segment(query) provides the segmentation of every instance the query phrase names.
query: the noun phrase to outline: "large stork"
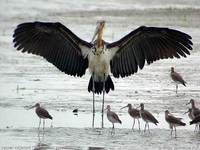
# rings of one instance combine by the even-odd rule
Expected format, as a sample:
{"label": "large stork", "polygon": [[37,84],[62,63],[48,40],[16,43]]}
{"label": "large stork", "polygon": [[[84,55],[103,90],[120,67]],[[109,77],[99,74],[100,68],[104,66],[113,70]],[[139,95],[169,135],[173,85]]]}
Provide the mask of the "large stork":
{"label": "large stork", "polygon": [[112,43],[108,43],[102,39],[105,22],[104,20],[99,20],[93,37],[92,42],[88,42],[78,37],[69,29],[60,23],[44,22],[30,22],[19,24],[14,32],[14,46],[19,50],[41,56],[51,63],[55,65],[58,69],[67,74],[70,75],[82,77],[85,73],[87,68],[89,68],[91,75],[88,87],[88,92],[93,91],[93,118],[95,111],[94,104],[95,100],[94,99],[95,93],[100,94],[103,92],[102,115],[102,119],[103,121],[104,101],[105,91],[107,94],[110,90],[114,90],[114,85],[110,76],[111,72],[115,78],[129,76],[137,72],[139,67],[141,69],[144,67],[145,61],[149,64],[157,60],[161,59],[186,57],[186,53],[189,55],[192,48],[191,36],[187,34],[177,30],[166,28],[142,26],[132,31],[119,40]]}

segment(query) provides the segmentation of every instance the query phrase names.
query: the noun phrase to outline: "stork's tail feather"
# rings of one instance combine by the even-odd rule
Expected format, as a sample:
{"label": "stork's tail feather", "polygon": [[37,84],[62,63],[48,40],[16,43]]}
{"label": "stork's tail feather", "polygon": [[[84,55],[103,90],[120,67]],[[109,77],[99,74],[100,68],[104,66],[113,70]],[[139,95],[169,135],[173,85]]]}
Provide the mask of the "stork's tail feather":
{"label": "stork's tail feather", "polygon": [[[114,90],[114,85],[112,80],[110,76],[108,76],[105,83],[105,89],[106,93],[107,93],[111,90],[109,89]],[[95,84],[94,88],[95,86],[95,93],[100,94],[102,93],[103,89],[103,82],[99,81],[101,82],[96,82],[95,80],[94,84]],[[93,77],[91,76],[88,86],[88,91],[91,92],[93,91]]]}

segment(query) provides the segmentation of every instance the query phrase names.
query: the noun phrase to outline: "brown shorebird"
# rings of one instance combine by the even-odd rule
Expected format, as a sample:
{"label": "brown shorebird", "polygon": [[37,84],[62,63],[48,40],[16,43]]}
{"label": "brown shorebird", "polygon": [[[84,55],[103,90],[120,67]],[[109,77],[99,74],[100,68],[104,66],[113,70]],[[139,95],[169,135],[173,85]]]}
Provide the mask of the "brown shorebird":
{"label": "brown shorebird", "polygon": [[115,112],[111,111],[111,109],[110,105],[107,105],[107,109],[106,107],[107,111],[107,116],[108,120],[112,123],[113,127],[112,127],[114,130],[114,123],[120,123],[121,124],[122,123],[118,116]]}
{"label": "brown shorebird", "polygon": [[134,129],[135,121],[136,118],[138,121],[139,131],[140,129],[140,124],[139,117],[140,119],[140,114],[138,109],[133,108],[131,104],[129,104],[121,108],[122,109],[128,107],[128,111],[129,115],[133,118],[133,124],[132,129]]}
{"label": "brown shorebird", "polygon": [[45,109],[39,106],[41,105],[38,103],[37,103],[33,106],[29,108],[31,109],[35,107],[36,107],[35,111],[39,118],[39,124],[38,131],[40,129],[41,119],[43,119],[43,131],[44,129],[45,123],[45,119],[51,119],[52,121],[53,118],[46,109]]}
{"label": "brown shorebird", "polygon": [[195,102],[194,99],[192,99],[187,103],[188,104],[186,105],[191,104],[192,108],[192,114],[193,118],[194,118],[200,115],[200,109],[195,106]]}
{"label": "brown shorebird", "polygon": [[[188,113],[188,117],[192,120],[196,119],[195,118],[192,113],[192,108],[189,108],[187,112],[184,113],[184,114]],[[194,123],[192,124],[196,124],[195,127],[195,128],[194,132],[198,130],[199,126],[198,123]]]}
{"label": "brown shorebird", "polygon": [[154,123],[156,126],[158,122],[159,123],[155,117],[148,111],[144,109],[144,105],[142,102],[139,107],[141,107],[140,112],[139,110],[141,118],[146,122],[145,124],[144,133],[146,130],[147,125],[148,126],[148,130],[150,133],[149,126],[149,122],[152,123]]}
{"label": "brown shorebird", "polygon": [[[191,104],[192,108],[191,109],[192,120],[193,120],[198,116],[200,115],[200,109],[195,106],[195,101],[196,100],[192,99],[187,103],[188,104],[186,105]],[[198,123],[196,123],[195,130],[193,131],[197,131],[199,127],[199,131],[200,129],[200,124]]]}
{"label": "brown shorebird", "polygon": [[174,67],[171,67],[171,74],[170,75],[172,79],[176,84],[176,94],[178,90],[178,84],[182,84],[182,85],[186,86],[186,83],[180,74],[174,71]]}
{"label": "brown shorebird", "polygon": [[176,136],[176,127],[179,126],[185,126],[186,124],[180,120],[183,118],[178,118],[169,113],[169,112],[167,109],[165,112],[165,119],[168,123],[171,130],[171,134],[172,136],[173,129],[174,127],[175,133],[175,138]]}

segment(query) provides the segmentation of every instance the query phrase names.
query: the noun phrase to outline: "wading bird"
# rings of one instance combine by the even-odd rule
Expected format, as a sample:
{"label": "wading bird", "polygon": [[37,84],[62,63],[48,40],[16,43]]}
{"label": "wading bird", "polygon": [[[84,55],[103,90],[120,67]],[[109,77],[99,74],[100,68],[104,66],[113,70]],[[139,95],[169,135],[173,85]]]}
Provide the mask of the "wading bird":
{"label": "wading bird", "polygon": [[45,109],[39,106],[41,105],[38,103],[37,102],[34,106],[30,107],[31,108],[29,109],[36,108],[35,111],[39,118],[39,124],[38,131],[40,129],[41,119],[43,119],[43,129],[44,131],[45,123],[45,119],[51,119],[52,121],[53,118],[46,109]]}
{"label": "wading bird", "polygon": [[[196,119],[195,118],[192,113],[192,108],[189,108],[187,112],[184,113],[184,114],[188,113],[188,117],[192,120]],[[195,127],[194,132],[198,130],[199,126],[199,124],[198,123],[194,123],[196,124]]]}
{"label": "wading bird", "polygon": [[171,67],[171,71],[170,75],[173,81],[175,82],[176,86],[176,94],[178,90],[178,84],[182,84],[182,85],[186,86],[186,83],[180,74],[174,71],[174,67]]}
{"label": "wading bird", "polygon": [[195,118],[200,115],[200,109],[195,106],[195,102],[194,99],[191,99],[187,104],[187,105],[191,104],[192,108],[191,107],[192,111],[192,115],[194,119]]}
{"label": "wading bird", "polygon": [[148,111],[144,109],[144,105],[142,102],[139,107],[141,107],[141,108],[140,112],[139,110],[141,118],[145,121],[145,125],[144,132],[145,132],[148,125],[148,130],[150,134],[149,126],[149,122],[152,123],[154,123],[156,126],[158,122],[159,123],[155,117]]}
{"label": "wading bird", "polygon": [[121,124],[122,123],[118,116],[115,112],[111,111],[111,109],[110,105],[107,105],[107,109],[106,107],[107,112],[107,116],[108,120],[112,123],[113,127],[112,127],[114,130],[114,123],[120,123]]}
{"label": "wading bird", "polygon": [[167,123],[168,123],[171,130],[171,134],[172,136],[173,129],[174,127],[175,134],[175,138],[176,136],[176,127],[179,126],[185,126],[186,124],[180,120],[183,118],[178,118],[169,113],[169,112],[167,109],[165,112],[165,119]]}
{"label": "wading bird", "polygon": [[133,124],[132,129],[134,129],[135,121],[136,118],[138,121],[138,126],[140,131],[140,124],[139,117],[140,119],[140,114],[138,109],[133,108],[131,104],[129,104],[121,108],[122,109],[128,107],[128,111],[129,115],[133,118]]}
{"label": "wading bird", "polygon": [[91,77],[88,86],[88,91],[93,93],[93,119],[95,111],[94,103],[95,93],[99,94],[103,93],[102,110],[102,119],[103,121],[104,101],[105,91],[107,94],[110,90],[114,90],[114,85],[110,76],[111,72],[115,78],[130,76],[138,71],[138,66],[141,70],[144,67],[145,61],[149,64],[157,60],[161,59],[186,57],[187,53],[189,55],[192,48],[191,36],[187,34],[177,30],[166,28],[142,26],[132,31],[119,40],[112,43],[109,43],[103,40],[103,31],[105,24],[105,20],[99,20],[93,37],[91,42],[88,42],[78,37],[69,29],[60,23],[46,22],[27,22],[18,25],[13,34],[14,40],[13,39],[14,45],[19,50],[41,56],[54,65],[63,72],[69,75],[81,77],[85,74],[87,67],[91,74]]}

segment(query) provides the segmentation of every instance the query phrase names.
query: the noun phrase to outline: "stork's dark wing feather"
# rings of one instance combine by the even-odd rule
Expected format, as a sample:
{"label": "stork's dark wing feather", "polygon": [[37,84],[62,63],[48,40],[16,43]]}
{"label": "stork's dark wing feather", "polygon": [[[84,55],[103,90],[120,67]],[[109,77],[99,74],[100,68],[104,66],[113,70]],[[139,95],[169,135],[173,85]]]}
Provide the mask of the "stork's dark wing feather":
{"label": "stork's dark wing feather", "polygon": [[89,51],[92,46],[93,45],[83,40],[78,37],[67,28],[60,23],[42,22],[30,22],[26,23],[23,23],[17,26],[13,34],[14,40],[12,41],[16,44],[13,46],[17,47],[17,50],[21,50],[22,52],[26,52],[42,56],[57,67],[59,69],[67,74],[75,76],[81,76],[86,73],[84,72],[88,66],[88,61],[85,55],[85,51]]}
{"label": "stork's dark wing feather", "polygon": [[123,77],[128,76],[137,72],[138,68],[142,69],[144,65],[146,60],[148,64],[152,63],[152,62],[160,59],[171,58],[175,57],[180,59],[180,56],[186,57],[186,54],[190,54],[189,50],[192,50],[191,44],[192,46],[193,44],[191,41],[191,36],[182,32],[175,30],[167,28],[148,27],[142,26],[131,32],[124,37],[118,41],[108,44],[107,48],[111,50],[112,55],[111,64],[110,62],[111,67],[111,71],[115,77],[119,77],[119,76]]}

